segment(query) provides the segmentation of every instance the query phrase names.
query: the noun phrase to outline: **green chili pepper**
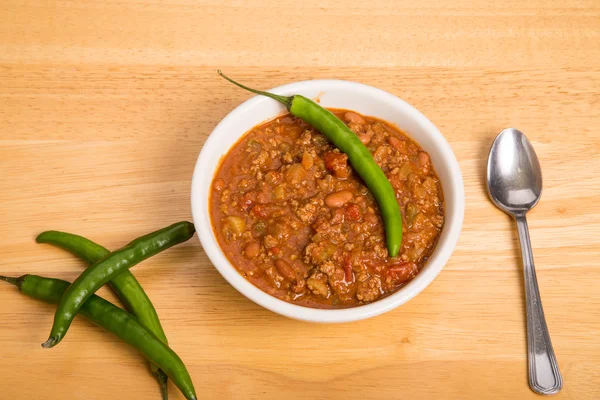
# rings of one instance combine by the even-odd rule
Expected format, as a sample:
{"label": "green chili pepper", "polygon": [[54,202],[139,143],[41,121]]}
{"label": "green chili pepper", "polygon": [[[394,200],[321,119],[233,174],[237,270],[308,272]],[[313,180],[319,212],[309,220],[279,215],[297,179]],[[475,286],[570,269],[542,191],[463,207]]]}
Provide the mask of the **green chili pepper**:
{"label": "green chili pepper", "polygon": [[338,118],[332,113],[315,102],[301,95],[283,96],[253,89],[239,83],[228,77],[218,70],[219,75],[234,84],[253,93],[269,97],[283,104],[291,114],[303,120],[313,126],[325,136],[339,149],[347,155],[352,166],[365,183],[377,201],[385,225],[387,249],[391,257],[396,256],[400,249],[402,238],[402,220],[400,208],[393,187],[381,169],[374,160],[369,150],[349,128]]}
{"label": "green chili pepper", "polygon": [[[125,305],[126,309],[167,346],[169,344],[153,304],[138,281],[130,271],[125,271],[113,279],[108,283]],[[105,248],[82,236],[58,231],[47,231],[40,234],[35,240],[39,243],[48,243],[68,251],[92,265],[106,258],[111,252]],[[160,386],[163,400],[168,400],[167,376],[157,365],[150,363],[151,369]]]}
{"label": "green chili pepper", "polygon": [[85,270],[73,283],[65,293],[58,305],[49,339],[41,345],[46,348],[51,348],[60,342],[66,333],[75,315],[83,303],[102,286],[122,273],[142,261],[154,255],[175,245],[186,241],[193,236],[195,229],[192,223],[183,221],[172,225],[134,240],[123,248],[112,253],[106,258]]}
{"label": "green chili pepper", "polygon": [[[92,294],[81,306],[78,312],[97,325],[109,331],[139,351],[149,360],[160,367],[176,385],[188,400],[197,400],[195,390],[187,369],[176,353],[172,350],[130,314],[100,297]],[[34,275],[25,275],[18,278],[0,276],[0,279],[15,285],[26,295],[53,304],[57,305],[70,286],[70,283],[62,280],[47,278]]]}

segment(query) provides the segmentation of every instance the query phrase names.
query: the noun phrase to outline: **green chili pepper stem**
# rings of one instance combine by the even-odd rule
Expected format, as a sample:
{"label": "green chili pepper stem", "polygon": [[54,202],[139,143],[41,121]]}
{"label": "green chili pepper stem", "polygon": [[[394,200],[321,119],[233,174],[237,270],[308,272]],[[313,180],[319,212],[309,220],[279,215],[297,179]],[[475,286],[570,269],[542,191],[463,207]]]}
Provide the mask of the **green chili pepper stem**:
{"label": "green chili pepper stem", "polygon": [[68,288],[59,303],[55,314],[54,321],[49,338],[41,347],[50,348],[56,345],[63,339],[80,307],[92,295],[101,287],[122,273],[146,259],[151,257],[175,245],[189,240],[195,232],[194,224],[186,221],[182,221],[136,239],[99,262],[86,269]]}
{"label": "green chili pepper stem", "polygon": [[168,400],[168,390],[167,381],[168,377],[166,375],[162,370],[158,369],[154,374],[154,375],[159,383],[160,388],[162,397],[163,400]]}
{"label": "green chili pepper stem", "polygon": [[27,275],[17,278],[2,276],[0,274],[0,280],[2,280],[14,285],[20,288],[26,276]]}
{"label": "green chili pepper stem", "polygon": [[291,108],[293,99],[294,96],[284,96],[278,95],[268,92],[256,90],[239,83],[230,78],[221,72],[221,70],[217,70],[218,74],[230,82],[241,88],[256,94],[265,96],[273,99],[285,105],[288,110]]}

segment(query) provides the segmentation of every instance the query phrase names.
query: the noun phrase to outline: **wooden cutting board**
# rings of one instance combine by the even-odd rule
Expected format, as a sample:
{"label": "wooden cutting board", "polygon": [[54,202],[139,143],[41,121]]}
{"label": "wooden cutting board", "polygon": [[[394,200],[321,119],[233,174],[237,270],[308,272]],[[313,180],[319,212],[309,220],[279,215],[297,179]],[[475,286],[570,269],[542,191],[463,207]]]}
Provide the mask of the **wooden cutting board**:
{"label": "wooden cutting board", "polygon": [[[216,76],[217,67],[260,89],[313,78],[337,78],[361,82],[389,91],[417,107],[445,134],[459,161],[465,179],[466,213],[459,245],[442,273],[422,294],[394,311],[366,321],[337,325],[316,325],[285,319],[254,304],[230,287],[212,267],[196,238],[140,265],[133,269],[157,307],[171,344],[187,364],[201,399],[535,399],[527,384],[523,282],[516,230],[509,218],[493,207],[486,197],[484,182],[486,156],[494,136],[505,127],[514,126],[528,134],[540,158],[544,174],[544,197],[528,219],[547,322],[565,382],[558,399],[600,399],[600,3],[596,0],[564,1],[529,0],[313,1],[107,0],[3,0],[0,7],[0,272],[11,275],[34,273],[73,280],[84,265],[69,254],[33,241],[36,233],[55,228],[85,235],[114,250],[139,235],[191,216],[189,194],[193,166],[204,141],[216,124],[249,95]],[[0,399],[159,399],[159,393],[142,357],[119,340],[84,320],[76,321],[64,342],[50,351],[39,347],[49,334],[54,308],[27,298],[5,284],[0,287]],[[183,399],[173,386],[171,399]],[[104,288],[100,295],[116,299]]]}

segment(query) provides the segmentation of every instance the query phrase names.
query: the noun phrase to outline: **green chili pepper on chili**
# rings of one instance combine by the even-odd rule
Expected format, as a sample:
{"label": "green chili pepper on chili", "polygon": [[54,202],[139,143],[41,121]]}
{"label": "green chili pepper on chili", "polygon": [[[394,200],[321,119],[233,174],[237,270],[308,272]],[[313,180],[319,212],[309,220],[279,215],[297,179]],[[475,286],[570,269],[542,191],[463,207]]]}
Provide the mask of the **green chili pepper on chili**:
{"label": "green chili pepper on chili", "polygon": [[86,269],[73,283],[67,290],[58,305],[49,339],[41,345],[46,348],[51,348],[60,342],[66,333],[75,315],[83,303],[102,286],[122,273],[142,261],[154,255],[175,245],[186,241],[193,236],[195,229],[193,224],[189,222],[180,222],[136,239],[124,247],[112,253],[108,257]]}
{"label": "green chili pepper on chili", "polygon": [[307,122],[328,138],[336,147],[346,154],[352,166],[365,183],[377,201],[385,226],[387,248],[391,257],[396,256],[400,249],[402,238],[402,218],[400,208],[393,187],[381,169],[374,160],[369,150],[345,124],[331,112],[313,101],[301,95],[283,96],[253,89],[239,83],[228,77],[218,70],[219,74],[225,79],[238,86],[253,93],[269,97],[283,104],[291,114]]}
{"label": "green chili pepper on chili", "polygon": [[[130,271],[125,271],[108,282],[114,291],[123,302],[127,310],[134,316],[159,339],[168,346],[168,342],[157,313],[151,301],[138,281]],[[68,251],[92,265],[106,258],[111,253],[106,248],[82,236],[58,231],[45,231],[36,238],[37,243],[48,243]],[[163,400],[168,400],[167,375],[156,365],[151,363],[151,370],[160,385]]]}
{"label": "green chili pepper on chili", "polygon": [[[149,360],[160,367],[176,385],[188,400],[197,400],[195,390],[189,374],[184,364],[178,355],[130,314],[100,297],[92,294],[81,306],[78,312],[91,321],[114,334],[122,340],[137,349]],[[0,276],[0,279],[15,285],[26,295],[53,304],[58,304],[64,293],[69,289],[70,283],[62,280],[47,278],[34,275],[25,275],[19,278],[13,278]]]}

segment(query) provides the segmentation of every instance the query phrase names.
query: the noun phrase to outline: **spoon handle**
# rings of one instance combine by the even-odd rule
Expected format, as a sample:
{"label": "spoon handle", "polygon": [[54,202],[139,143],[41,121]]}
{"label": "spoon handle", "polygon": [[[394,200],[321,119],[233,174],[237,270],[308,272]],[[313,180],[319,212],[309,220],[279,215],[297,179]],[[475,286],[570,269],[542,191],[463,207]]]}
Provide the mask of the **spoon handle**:
{"label": "spoon handle", "polygon": [[523,261],[526,301],[529,381],[530,388],[535,392],[541,394],[556,394],[562,389],[562,378],[553,349],[545,319],[537,281],[527,222],[525,215],[515,217],[519,235]]}

